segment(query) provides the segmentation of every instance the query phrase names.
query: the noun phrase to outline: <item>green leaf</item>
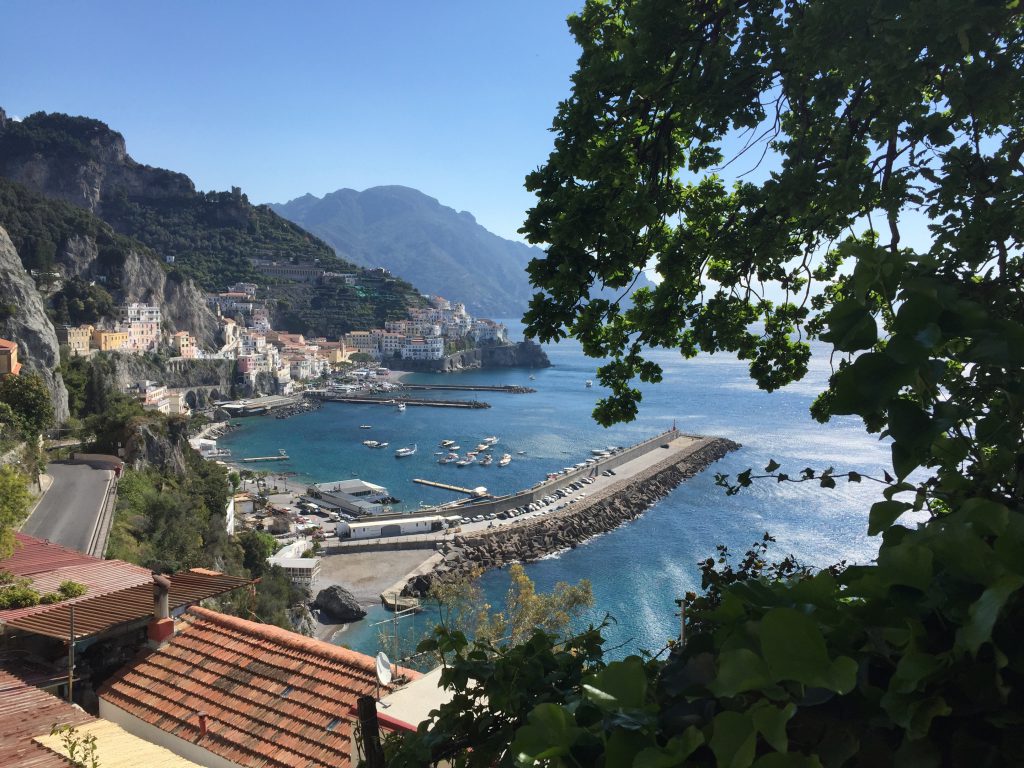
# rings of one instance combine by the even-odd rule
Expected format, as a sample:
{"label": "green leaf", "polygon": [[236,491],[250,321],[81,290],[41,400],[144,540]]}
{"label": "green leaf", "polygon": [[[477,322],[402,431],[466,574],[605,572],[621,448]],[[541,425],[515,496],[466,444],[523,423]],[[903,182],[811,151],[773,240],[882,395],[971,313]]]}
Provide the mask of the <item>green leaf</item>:
{"label": "green leaf", "polygon": [[529,724],[518,729],[510,747],[517,763],[521,765],[531,766],[537,761],[568,754],[572,746],[583,730],[575,725],[575,721],[566,710],[556,704],[544,703],[535,707],[528,716]]}
{"label": "green leaf", "polygon": [[877,324],[864,305],[854,299],[846,299],[833,306],[825,317],[829,330],[821,335],[822,340],[832,343],[837,350],[851,352],[870,348],[877,340]]}
{"label": "green leaf", "polygon": [[773,683],[768,667],[764,660],[747,648],[723,651],[719,656],[717,676],[707,687],[717,697],[729,697],[746,691],[759,690]]}
{"label": "green leaf", "polygon": [[787,753],[783,754],[777,752],[764,755],[757,760],[754,764],[754,768],[822,768],[822,764],[817,756],[809,756],[798,753]]}
{"label": "green leaf", "polygon": [[1016,574],[1005,574],[993,582],[969,608],[969,621],[957,631],[956,645],[973,654],[977,653],[982,644],[990,640],[995,622],[1008,599],[1024,585],[1024,578]]}
{"label": "green leaf", "polygon": [[[632,764],[633,768],[670,768],[683,764],[687,758],[706,741],[701,731],[694,726],[689,726],[681,735],[672,737],[664,748],[656,747],[649,747],[641,751],[636,757]],[[606,759],[606,765],[611,766],[616,764]]]}
{"label": "green leaf", "polygon": [[730,711],[719,713],[714,719],[712,734],[709,745],[715,756],[717,768],[746,768],[751,765],[755,753],[756,743],[756,731],[749,715]]}
{"label": "green leaf", "polygon": [[633,656],[621,661],[613,662],[594,676],[590,683],[583,686],[586,696],[604,710],[622,709],[636,709],[644,707],[647,689],[647,676],[642,661],[637,657]]}
{"label": "green leaf", "polygon": [[781,465],[773,459],[765,466],[764,471],[770,473],[775,472]]}
{"label": "green leaf", "polygon": [[889,684],[889,690],[899,693],[910,693],[920,688],[922,681],[944,666],[944,660],[937,656],[916,651],[910,651],[901,657]]}
{"label": "green leaf", "polygon": [[889,527],[906,511],[913,506],[908,503],[899,501],[889,500],[874,503],[870,508],[869,517],[868,535],[873,536],[879,534]]}
{"label": "green leaf", "polygon": [[852,689],[856,681],[856,665],[853,660],[843,657],[834,662],[829,659],[824,639],[816,623],[810,617],[791,608],[776,608],[767,612],[761,622],[760,633],[763,655],[775,680],[789,680],[842,693]]}
{"label": "green leaf", "polygon": [[786,752],[788,748],[788,738],[786,732],[786,725],[796,712],[796,704],[788,703],[784,708],[779,708],[764,701],[762,706],[755,706],[750,712],[756,729],[770,746],[778,752]]}

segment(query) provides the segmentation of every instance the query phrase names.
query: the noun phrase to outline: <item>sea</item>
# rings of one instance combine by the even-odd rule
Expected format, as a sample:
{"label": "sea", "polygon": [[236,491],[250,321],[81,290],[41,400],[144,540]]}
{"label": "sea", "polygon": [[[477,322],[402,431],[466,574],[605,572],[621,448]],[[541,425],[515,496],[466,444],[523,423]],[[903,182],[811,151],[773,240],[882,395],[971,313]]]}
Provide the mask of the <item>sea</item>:
{"label": "sea", "polygon": [[[881,493],[877,483],[837,481],[835,489],[821,488],[817,482],[789,483],[761,480],[732,497],[715,484],[715,473],[734,475],[751,467],[757,475],[773,459],[793,478],[806,467],[877,476],[889,467],[889,445],[866,432],[859,417],[839,417],[824,425],[813,420],[808,410],[831,374],[831,348],[812,341],[811,369],[805,379],[772,393],[760,391],[748,376],[748,363],[728,354],[701,354],[689,360],[673,350],[652,350],[649,356],[664,368],[663,382],[639,386],[643,396],[637,420],[605,429],[591,415],[596,401],[605,394],[596,377],[598,361],[585,357],[578,342],[570,339],[545,346],[551,368],[469,371],[452,374],[409,374],[409,382],[523,385],[537,390],[530,394],[475,393],[490,409],[408,407],[404,412],[385,406],[326,403],[320,410],[288,418],[256,417],[242,420],[242,427],[219,441],[236,457],[273,455],[283,448],[291,458],[259,468],[296,473],[295,484],[357,478],[386,486],[404,510],[454,499],[453,493],[413,483],[416,477],[504,494],[531,485],[551,472],[587,459],[594,448],[631,444],[677,425],[683,432],[731,438],[743,447],[681,485],[636,520],[574,548],[525,566],[540,591],[551,589],[557,582],[591,581],[595,606],[576,621],[577,628],[611,619],[604,633],[611,656],[659,652],[680,629],[676,598],[701,586],[698,563],[716,555],[716,545],[725,544],[737,559],[767,531],[777,540],[770,551],[777,559],[790,554],[813,566],[871,561],[879,542],[867,536],[867,510]],[[500,438],[494,449],[514,456],[509,467],[438,465],[440,440],[455,439],[465,452],[491,434]],[[336,634],[334,642],[371,654],[385,648],[391,654],[393,639],[382,646],[383,632],[392,632],[388,613],[376,605],[363,620]],[[399,622],[400,655],[405,657],[438,617],[427,612]],[[504,607],[509,578],[506,570],[486,573],[479,583],[491,606]],[[360,443],[369,438],[390,442],[388,450],[369,450]],[[396,460],[395,448],[416,444],[416,455]],[[474,399],[474,393],[434,393],[430,396]],[[517,320],[504,320],[514,338],[523,328]]]}

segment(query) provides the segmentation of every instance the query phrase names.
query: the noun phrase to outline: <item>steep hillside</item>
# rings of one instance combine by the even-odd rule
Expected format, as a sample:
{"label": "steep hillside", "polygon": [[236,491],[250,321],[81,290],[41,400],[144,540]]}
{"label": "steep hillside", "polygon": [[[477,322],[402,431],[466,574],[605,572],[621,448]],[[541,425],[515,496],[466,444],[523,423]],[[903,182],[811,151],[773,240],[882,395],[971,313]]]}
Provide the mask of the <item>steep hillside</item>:
{"label": "steep hillside", "polygon": [[[367,280],[374,290],[355,289],[338,281],[312,286],[267,278],[254,267],[251,259],[320,266],[326,270],[362,274],[362,269],[337,258],[329,245],[273,212],[268,206],[253,206],[238,187],[228,192],[197,192],[191,180],[183,174],[139,164],[127,154],[124,137],[98,120],[59,114],[36,113],[19,122],[8,120],[0,108],[0,177],[7,179],[0,191],[7,200],[0,212],[0,224],[7,225],[27,267],[45,272],[55,263],[64,277],[102,278],[118,297],[159,300],[178,325],[191,328],[209,342],[205,328],[214,329],[212,314],[201,317],[192,300],[193,282],[205,290],[222,290],[241,279],[266,286],[280,329],[324,336],[361,326],[369,318],[404,318],[407,307],[421,303],[417,290],[403,280]],[[81,283],[71,283],[70,309],[92,300]],[[191,314],[177,322],[175,315],[181,305]],[[30,213],[19,199],[33,193]]]}
{"label": "steep hillside", "polygon": [[[152,251],[136,241],[117,234],[110,226],[87,211],[62,201],[49,199],[0,177],[0,225],[6,229],[26,269],[43,273],[58,272],[61,276],[61,287],[49,298],[56,322],[93,322],[111,309],[113,303],[136,301],[160,304],[170,330],[188,329],[207,346],[214,346],[218,322],[208,307],[203,294],[192,281],[169,269]],[[7,290],[0,284],[0,299],[6,299]],[[96,306],[91,313],[87,305],[90,301]]]}
{"label": "steep hillside", "polygon": [[219,290],[240,279],[262,281],[250,262],[250,257],[336,264],[334,253],[326,244],[272,212],[267,206],[252,206],[241,191],[199,193],[186,175],[137,163],[127,154],[124,136],[97,120],[60,114],[34,113],[20,122],[7,120],[0,110],[0,176],[16,181],[48,197],[64,200],[96,215],[120,233],[134,237],[165,258],[173,258],[176,269],[208,290]]}
{"label": "steep hillside", "polygon": [[427,292],[464,302],[472,313],[496,316],[519,315],[524,311],[532,293],[525,270],[530,259],[544,254],[539,250],[495,235],[477,223],[471,214],[443,206],[436,200],[414,189],[400,186],[387,186],[358,191],[344,188],[320,198],[309,195],[272,207],[275,211],[326,240],[341,257],[361,265],[383,267]]}

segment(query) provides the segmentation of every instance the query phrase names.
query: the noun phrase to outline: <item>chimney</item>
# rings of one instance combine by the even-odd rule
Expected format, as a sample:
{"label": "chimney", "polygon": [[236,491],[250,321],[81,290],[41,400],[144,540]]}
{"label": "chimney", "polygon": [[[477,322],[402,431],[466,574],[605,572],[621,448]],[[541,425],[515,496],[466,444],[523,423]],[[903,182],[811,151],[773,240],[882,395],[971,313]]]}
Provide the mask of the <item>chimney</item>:
{"label": "chimney", "polygon": [[154,584],[154,620],[149,624],[147,634],[150,647],[157,648],[164,644],[174,633],[174,622],[169,613],[169,595],[170,581],[162,575],[154,574],[153,578]]}
{"label": "chimney", "polygon": [[200,710],[196,712],[196,717],[198,718],[199,734],[200,738],[207,736],[207,716],[206,711]]}

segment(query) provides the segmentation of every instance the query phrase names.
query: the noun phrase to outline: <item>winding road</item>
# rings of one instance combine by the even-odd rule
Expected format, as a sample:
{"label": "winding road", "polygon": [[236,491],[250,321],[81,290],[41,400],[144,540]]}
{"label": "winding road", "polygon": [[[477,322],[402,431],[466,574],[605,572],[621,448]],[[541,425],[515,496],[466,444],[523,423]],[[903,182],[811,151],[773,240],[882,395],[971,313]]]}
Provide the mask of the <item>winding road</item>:
{"label": "winding road", "polygon": [[52,484],[21,529],[23,533],[54,542],[87,554],[94,543],[93,539],[113,472],[106,469],[96,469],[84,464],[50,463],[45,471],[54,479]]}

